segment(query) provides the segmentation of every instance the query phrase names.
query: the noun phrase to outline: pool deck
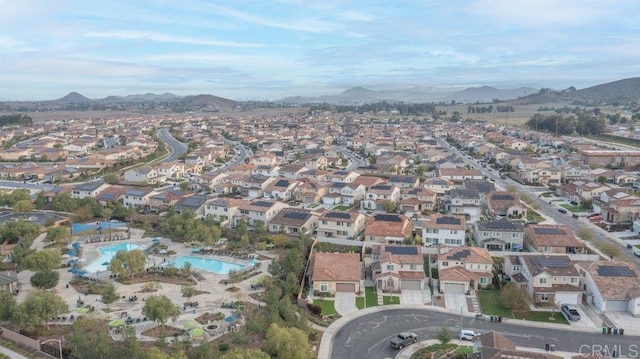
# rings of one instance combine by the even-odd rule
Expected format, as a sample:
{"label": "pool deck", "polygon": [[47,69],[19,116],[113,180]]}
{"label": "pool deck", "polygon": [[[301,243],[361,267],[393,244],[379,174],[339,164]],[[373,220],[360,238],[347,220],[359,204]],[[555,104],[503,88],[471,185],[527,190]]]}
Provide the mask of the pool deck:
{"label": "pool deck", "polygon": [[[255,293],[263,290],[252,290],[251,285],[257,282],[261,277],[268,276],[266,269],[271,261],[271,257],[260,261],[259,274],[239,283],[224,285],[223,281],[228,279],[228,275],[217,274],[200,269],[194,268],[192,270],[200,280],[196,284],[197,290],[209,292],[195,296],[190,300],[199,302],[199,307],[193,308],[182,306],[189,300],[181,295],[181,285],[161,283],[161,289],[154,293],[140,293],[145,283],[126,285],[110,280],[108,272],[86,275],[92,278],[97,278],[114,283],[115,287],[121,298],[110,305],[110,311],[107,312],[107,306],[102,303],[99,295],[85,295],[76,291],[72,286],[65,287],[74,277],[66,268],[58,269],[60,276],[59,284],[54,290],[67,302],[70,310],[69,314],[79,315],[76,301],[80,299],[84,301],[85,305],[95,306],[95,314],[108,320],[119,319],[122,312],[135,319],[143,317],[141,310],[144,305],[144,299],[151,295],[166,295],[180,308],[181,314],[175,324],[170,321],[166,324],[182,328],[184,323],[192,320],[205,312],[215,313],[222,312],[228,317],[233,311],[227,308],[221,308],[224,303],[241,300],[259,304],[259,302],[249,297],[249,293]],[[168,250],[173,250],[177,253],[172,256],[164,256],[148,255],[147,260],[147,268],[161,264],[166,257],[167,262],[178,255],[191,256],[216,259],[233,263],[247,264],[249,260],[223,256],[193,254],[192,247],[181,243],[174,243],[167,239],[162,239],[160,243],[168,246]],[[82,243],[84,263],[85,267],[100,256],[99,248],[121,243],[131,243],[151,246],[153,238],[143,237],[144,230],[131,229],[131,239],[115,241],[88,243]],[[28,271],[18,272],[18,302],[23,300],[32,288],[29,279],[34,272]],[[219,326],[218,331],[208,331],[206,336],[208,340],[223,333],[236,324],[223,321],[214,322]],[[134,324],[138,337],[142,340],[157,340],[140,335],[142,332],[158,324],[148,321]],[[224,290],[232,286],[239,288],[237,292],[231,292]],[[133,303],[127,299],[135,294],[139,299]],[[113,331],[109,332],[115,339],[119,339],[118,335]],[[70,320],[64,323],[71,325]],[[268,257],[268,252],[262,253]]]}

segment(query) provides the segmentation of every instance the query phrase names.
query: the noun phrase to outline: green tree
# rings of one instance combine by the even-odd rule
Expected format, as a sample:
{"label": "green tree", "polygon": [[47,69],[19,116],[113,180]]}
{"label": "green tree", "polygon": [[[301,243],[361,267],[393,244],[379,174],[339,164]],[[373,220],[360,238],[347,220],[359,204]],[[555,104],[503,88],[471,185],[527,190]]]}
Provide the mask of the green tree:
{"label": "green tree", "polygon": [[142,348],[136,336],[136,329],[132,326],[125,326],[123,333],[123,339],[121,343],[122,345],[118,346],[117,353],[117,358],[145,358],[145,353]]}
{"label": "green tree", "polygon": [[237,223],[236,230],[239,236],[241,236],[248,233],[248,226],[246,221],[242,219]]}
{"label": "green tree", "polygon": [[597,178],[597,182],[602,183],[606,183],[607,181],[607,177],[603,175],[602,175]]}
{"label": "green tree", "polygon": [[32,212],[34,209],[34,207],[30,200],[26,199],[24,200],[20,200],[13,204],[13,211],[14,213],[18,213],[23,215],[23,217],[26,217],[26,213]]}
{"label": "green tree", "polygon": [[[64,336],[66,347],[70,348],[74,356],[78,358],[112,358],[115,347],[112,345],[111,340],[105,327],[104,321],[97,317],[88,315],[84,315],[78,317],[73,323],[69,332]],[[124,358],[124,356],[119,357]]]}
{"label": "green tree", "polygon": [[34,239],[40,234],[40,225],[33,223],[21,221],[10,221],[0,226],[0,242],[4,241],[5,244],[15,244],[21,239],[31,244]]}
{"label": "green tree", "polygon": [[146,299],[144,307],[142,309],[142,313],[147,317],[154,321],[160,322],[164,329],[165,324],[169,319],[176,320],[180,314],[179,307],[172,302],[169,298],[164,295],[158,296],[152,295]]}
{"label": "green tree", "polygon": [[39,192],[34,202],[35,209],[36,208],[40,210],[44,209],[47,203],[47,200],[45,196],[44,197],[44,192]]}
{"label": "green tree", "polygon": [[446,326],[442,325],[437,331],[435,337],[441,344],[443,348],[446,344],[450,342],[452,338],[452,334]]}
{"label": "green tree", "polygon": [[47,242],[53,242],[57,244],[65,244],[69,242],[71,238],[71,234],[69,228],[61,226],[53,227],[48,230],[45,240]]}
{"label": "green tree", "polygon": [[614,244],[610,243],[605,243],[599,246],[599,248],[603,254],[612,258],[614,257],[618,257],[621,253],[620,247]]}
{"label": "green tree", "polygon": [[59,249],[55,248],[47,248],[42,250],[34,252],[28,255],[24,260],[22,264],[25,268],[35,271],[49,271],[60,267],[62,257]]}
{"label": "green tree", "polygon": [[48,270],[40,271],[36,272],[31,276],[30,281],[33,287],[44,289],[49,289],[53,288],[58,284],[60,276],[59,272]]}
{"label": "green tree", "polygon": [[76,199],[72,198],[70,194],[65,192],[61,192],[54,196],[52,203],[52,208],[54,211],[71,212],[75,211],[78,207],[78,203]]}
{"label": "green tree", "polygon": [[9,321],[13,318],[17,305],[17,303],[13,294],[6,290],[0,290],[0,303],[3,303],[0,306],[0,321]]}
{"label": "green tree", "polygon": [[506,308],[514,310],[519,310],[528,309],[530,304],[532,301],[531,297],[525,289],[511,283],[505,284],[500,291],[500,296],[502,303]]}
{"label": "green tree", "polygon": [[189,302],[191,302],[191,298],[197,295],[198,290],[197,289],[194,285],[186,285],[181,287],[181,293],[183,297],[187,297]]}
{"label": "green tree", "polygon": [[105,183],[109,184],[114,185],[118,183],[118,175],[114,173],[109,173],[105,175],[104,175],[103,179]]}
{"label": "green tree", "polygon": [[110,305],[119,299],[119,294],[116,289],[113,283],[109,283],[102,289],[101,294],[101,299],[104,304],[107,305],[107,310],[110,311]]}
{"label": "green tree", "polygon": [[271,359],[270,355],[260,349],[256,348],[247,348],[249,349],[235,347],[229,352],[223,355],[221,359]]}
{"label": "green tree", "polygon": [[136,274],[140,273],[145,269],[146,259],[144,252],[138,249],[135,249],[130,251],[118,251],[109,264],[109,270],[113,273],[120,276],[126,277],[130,279],[134,277]]}
{"label": "green tree", "polygon": [[254,232],[259,236],[264,235],[262,234],[266,233],[266,229],[265,222],[260,220],[256,220],[255,222],[254,220]]}
{"label": "green tree", "polygon": [[265,348],[268,353],[279,358],[298,359],[310,359],[315,357],[314,354],[309,345],[307,335],[299,329],[295,328],[285,328],[273,323],[269,328],[266,335]]}
{"label": "green tree", "polygon": [[390,213],[395,212],[397,209],[397,204],[393,201],[387,200],[383,200],[381,203],[382,208],[387,212]]}
{"label": "green tree", "polygon": [[59,296],[52,292],[40,290],[32,290],[27,295],[24,301],[17,306],[16,315],[13,317],[16,322],[29,328],[37,331],[43,327],[48,330],[49,328],[48,322],[51,317],[56,317],[69,311],[68,304]]}

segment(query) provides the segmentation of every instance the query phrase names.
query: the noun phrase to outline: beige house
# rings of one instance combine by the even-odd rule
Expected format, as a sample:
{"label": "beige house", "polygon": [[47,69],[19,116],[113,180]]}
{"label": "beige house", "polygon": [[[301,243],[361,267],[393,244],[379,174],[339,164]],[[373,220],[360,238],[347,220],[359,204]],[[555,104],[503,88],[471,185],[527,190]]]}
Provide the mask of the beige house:
{"label": "beige house", "polygon": [[402,290],[421,290],[425,288],[425,278],[422,249],[417,245],[374,245],[372,248],[372,263],[371,267],[373,278],[377,291],[388,292],[398,292]]}
{"label": "beige house", "polygon": [[569,253],[582,253],[586,252],[585,245],[576,238],[571,230],[566,225],[526,225],[524,231],[524,247],[537,252],[546,253],[566,254]]}
{"label": "beige house", "polygon": [[310,266],[311,271],[310,276],[313,293],[327,293],[334,296],[336,292],[360,293],[361,272],[360,255],[357,253],[314,253],[311,260],[312,262]]}
{"label": "beige house", "polygon": [[366,217],[362,214],[358,212],[332,211],[327,211],[318,218],[318,224],[316,234],[319,239],[324,239],[333,238],[353,240],[361,240],[363,237],[365,229],[365,221]]}
{"label": "beige house", "polygon": [[493,273],[493,261],[489,252],[486,248],[459,246],[461,247],[440,247],[437,262],[439,281],[439,291],[446,293],[466,293],[470,290],[475,290],[486,287],[492,283]]}
{"label": "beige house", "polygon": [[239,213],[239,206],[247,203],[247,201],[239,199],[231,198],[217,198],[207,201],[205,204],[204,213],[205,217],[210,216],[216,221],[220,221],[222,225],[225,225]]}
{"label": "beige house", "polygon": [[519,198],[518,194],[516,193],[505,191],[494,191],[484,195],[481,200],[481,202],[485,215],[490,218],[504,217],[513,218],[526,218],[527,214],[527,206]]}
{"label": "beige house", "polygon": [[238,207],[238,213],[233,218],[233,225],[236,226],[243,220],[250,226],[254,225],[256,221],[261,221],[264,225],[268,226],[272,218],[273,218],[283,209],[288,207],[288,204],[277,201],[261,199],[257,199],[250,202],[241,203]]}
{"label": "beige house", "polygon": [[366,222],[365,239],[367,242],[393,244],[402,244],[406,238],[410,238],[413,230],[413,222],[407,216],[400,214],[390,214],[376,214],[368,218]]}

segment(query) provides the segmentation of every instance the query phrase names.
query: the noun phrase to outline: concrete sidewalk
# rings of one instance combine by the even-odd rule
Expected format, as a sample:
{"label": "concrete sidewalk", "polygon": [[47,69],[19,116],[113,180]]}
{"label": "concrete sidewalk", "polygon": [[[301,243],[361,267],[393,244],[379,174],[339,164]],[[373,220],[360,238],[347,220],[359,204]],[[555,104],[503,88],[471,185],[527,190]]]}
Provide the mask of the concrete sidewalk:
{"label": "concrete sidewalk", "polygon": [[[441,343],[437,340],[426,340],[409,346],[400,351],[395,357],[395,359],[410,359],[412,355],[421,349],[432,345]],[[564,357],[565,358],[571,358],[574,356],[579,355],[579,353],[574,353],[557,351],[549,352],[543,349],[522,347],[517,346],[516,349],[535,353],[546,353]],[[459,346],[473,346],[473,344],[467,341],[463,341],[455,339],[450,342]]]}
{"label": "concrete sidewalk", "polygon": [[0,346],[0,353],[5,355],[12,359],[30,359],[26,357],[9,349],[2,346]]}

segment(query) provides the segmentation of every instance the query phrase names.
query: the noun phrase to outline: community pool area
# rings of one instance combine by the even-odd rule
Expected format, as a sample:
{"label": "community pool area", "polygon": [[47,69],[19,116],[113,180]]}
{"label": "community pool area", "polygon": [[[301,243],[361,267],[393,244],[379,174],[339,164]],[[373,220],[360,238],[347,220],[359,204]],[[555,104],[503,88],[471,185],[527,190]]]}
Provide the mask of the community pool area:
{"label": "community pool area", "polygon": [[[179,256],[172,260],[170,264],[179,268],[183,267],[186,262],[190,263],[192,267],[205,270],[217,274],[227,274],[231,271],[246,269],[246,265],[233,263],[210,258],[206,258],[190,256]],[[257,262],[254,260],[249,260],[249,266]]]}
{"label": "community pool area", "polygon": [[100,256],[86,267],[84,269],[88,272],[92,273],[103,272],[107,270],[110,262],[115,255],[119,251],[130,251],[136,249],[144,249],[144,246],[138,244],[126,243],[119,243],[119,244],[102,247],[98,249]]}

